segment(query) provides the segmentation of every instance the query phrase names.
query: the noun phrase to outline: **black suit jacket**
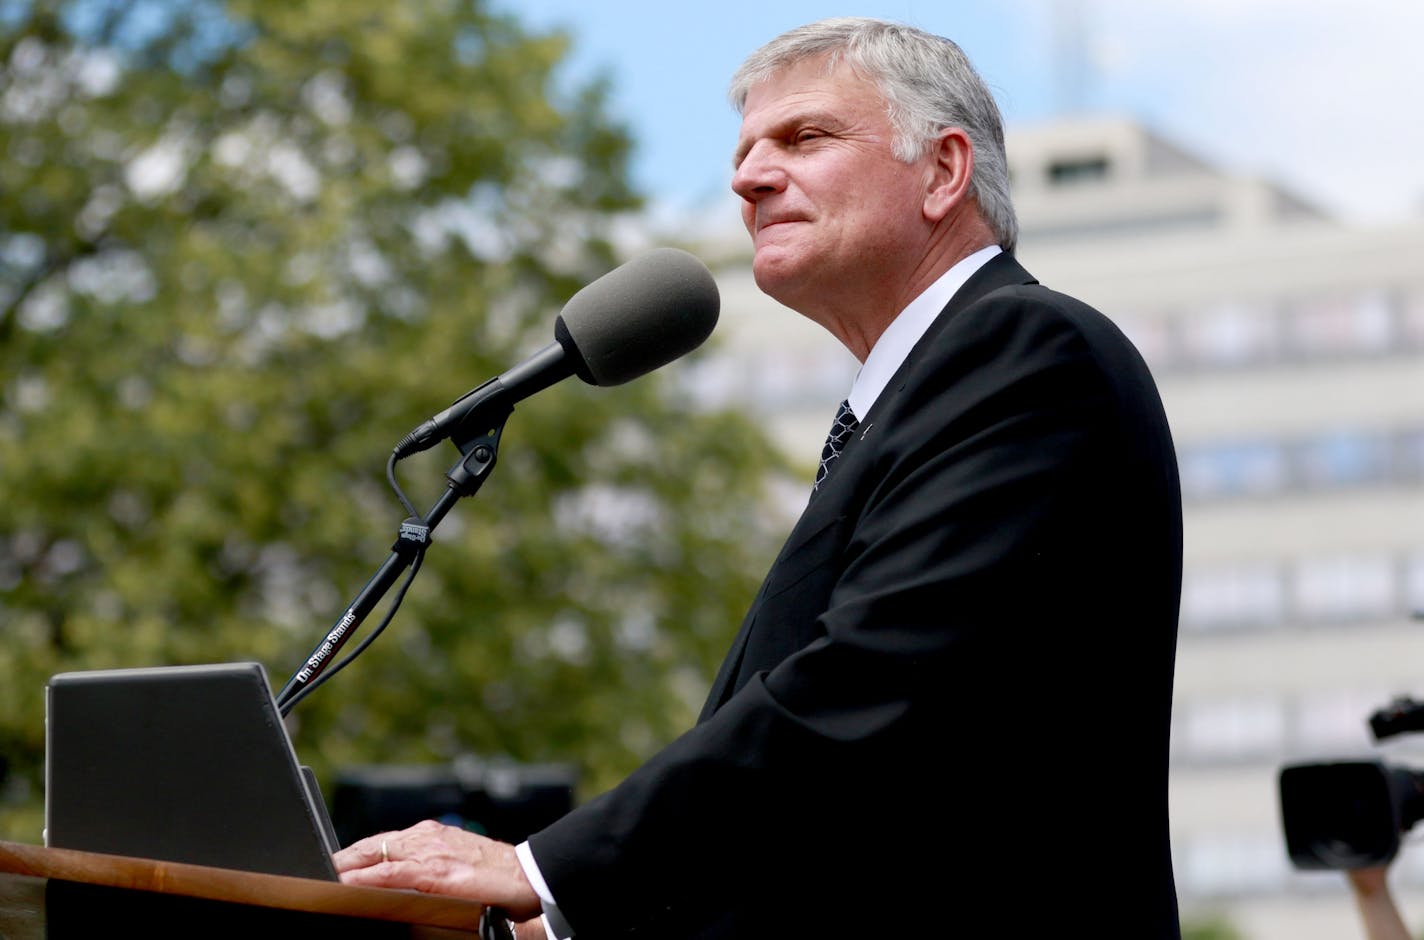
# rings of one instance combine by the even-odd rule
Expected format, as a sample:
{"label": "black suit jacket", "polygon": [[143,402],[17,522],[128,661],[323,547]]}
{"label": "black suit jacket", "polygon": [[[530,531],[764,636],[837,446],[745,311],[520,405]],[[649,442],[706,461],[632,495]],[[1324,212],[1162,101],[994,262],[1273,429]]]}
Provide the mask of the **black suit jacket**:
{"label": "black suit jacket", "polygon": [[699,723],[618,786],[530,839],[534,856],[580,940],[602,937],[863,937],[906,929],[927,937],[1042,936],[1082,926],[1098,937],[1155,938],[1178,936],[1165,804],[1168,734],[1181,562],[1180,498],[1173,447],[1155,386],[1138,354],[1112,324],[1088,306],[1039,286],[1011,257],[1002,254],[980,269],[948,304],[873,406],[800,519],[766,578],[720,670]]}

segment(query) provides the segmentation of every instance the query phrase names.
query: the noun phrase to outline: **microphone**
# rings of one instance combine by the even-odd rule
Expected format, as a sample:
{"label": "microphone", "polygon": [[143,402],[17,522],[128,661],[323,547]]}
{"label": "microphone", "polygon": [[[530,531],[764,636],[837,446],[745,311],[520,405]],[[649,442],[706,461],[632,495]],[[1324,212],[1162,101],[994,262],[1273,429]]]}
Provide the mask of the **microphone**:
{"label": "microphone", "polygon": [[555,341],[512,368],[477,387],[405,436],[393,449],[397,459],[429,449],[489,409],[507,410],[514,404],[574,374],[594,386],[619,386],[679,358],[699,346],[715,328],[721,303],[713,275],[696,257],[680,249],[658,248],[621,265],[578,291],[566,304],[555,322]]}

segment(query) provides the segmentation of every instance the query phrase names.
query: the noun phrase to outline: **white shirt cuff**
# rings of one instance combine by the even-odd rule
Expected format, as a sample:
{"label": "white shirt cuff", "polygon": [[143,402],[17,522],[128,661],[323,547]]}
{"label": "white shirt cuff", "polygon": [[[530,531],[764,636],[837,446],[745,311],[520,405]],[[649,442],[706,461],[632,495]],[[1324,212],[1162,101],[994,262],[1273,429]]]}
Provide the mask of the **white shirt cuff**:
{"label": "white shirt cuff", "polygon": [[543,912],[542,921],[548,940],[572,940],[574,933],[572,929],[559,911],[548,886],[540,871],[527,841],[516,845],[516,855],[526,877],[540,899]]}

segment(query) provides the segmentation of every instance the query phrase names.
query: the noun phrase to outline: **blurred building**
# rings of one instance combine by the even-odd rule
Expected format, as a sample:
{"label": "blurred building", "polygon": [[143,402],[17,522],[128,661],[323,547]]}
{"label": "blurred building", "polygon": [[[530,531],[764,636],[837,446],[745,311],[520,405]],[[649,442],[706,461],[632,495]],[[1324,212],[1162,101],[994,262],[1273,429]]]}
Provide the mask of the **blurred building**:
{"label": "blurred building", "polygon": [[[1424,624],[1410,613],[1424,608],[1424,221],[1371,230],[1341,224],[1270,182],[1234,177],[1128,121],[1101,119],[1011,131],[1008,151],[1023,234],[1018,256],[1041,281],[1092,303],[1115,320],[1142,350],[1158,379],[1177,442],[1186,512],[1185,573],[1175,699],[1172,801],[1175,861],[1184,915],[1221,912],[1250,940],[1305,940],[1360,935],[1341,876],[1293,871],[1285,852],[1275,791],[1283,762],[1370,754],[1403,764],[1424,747],[1407,739],[1379,747],[1368,737],[1367,716],[1399,693],[1424,697]],[[824,332],[759,294],[751,280],[744,232],[710,243],[707,256],[722,256],[723,350],[695,373],[703,394],[748,402],[773,418],[776,439],[811,472],[822,436],[858,365]],[[1405,848],[1393,877],[1408,922],[1424,924],[1424,848]],[[1077,612],[1084,621],[1064,627],[1092,629],[1091,612]],[[1045,820],[1044,842],[1052,841],[1051,813]]]}

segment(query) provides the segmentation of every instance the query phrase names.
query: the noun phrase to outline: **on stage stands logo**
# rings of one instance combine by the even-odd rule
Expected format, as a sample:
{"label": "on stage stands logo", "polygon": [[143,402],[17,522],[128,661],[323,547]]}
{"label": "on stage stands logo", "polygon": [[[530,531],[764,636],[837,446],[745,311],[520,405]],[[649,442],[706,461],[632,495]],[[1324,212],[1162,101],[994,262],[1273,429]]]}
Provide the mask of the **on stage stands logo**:
{"label": "on stage stands logo", "polygon": [[305,666],[297,674],[298,681],[305,682],[313,676],[322,663],[331,653],[340,642],[343,636],[355,621],[355,613],[353,609],[348,609],[343,617],[327,635],[321,646],[317,649],[307,661]]}

